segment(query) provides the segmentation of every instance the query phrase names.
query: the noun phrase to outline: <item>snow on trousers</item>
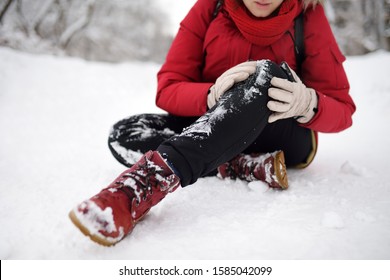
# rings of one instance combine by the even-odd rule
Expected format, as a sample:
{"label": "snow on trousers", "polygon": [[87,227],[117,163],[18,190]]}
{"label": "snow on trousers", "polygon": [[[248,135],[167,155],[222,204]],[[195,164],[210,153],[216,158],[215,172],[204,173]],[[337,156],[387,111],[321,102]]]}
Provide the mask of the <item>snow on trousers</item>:
{"label": "snow on trousers", "polygon": [[[236,84],[222,96],[218,103],[204,115],[199,118],[182,118],[169,115],[157,115],[147,114],[134,116],[115,125],[109,139],[109,143],[115,140],[128,149],[145,151],[149,149],[157,149],[169,162],[177,172],[183,187],[194,183],[199,178],[208,175],[220,165],[228,161],[241,152],[249,153],[256,152],[272,152],[279,149],[284,151],[287,165],[296,165],[305,161],[311,150],[312,146],[310,130],[302,127],[292,118],[278,121],[272,124],[268,124],[268,118],[271,113],[266,105],[269,100],[268,91],[272,77],[289,78],[277,64],[267,60],[259,64],[255,73],[246,80]],[[138,133],[133,133],[139,125],[145,123],[163,133],[157,133],[147,140],[140,138]],[[170,130],[161,129],[162,125]],[[120,161],[112,149],[115,157]],[[184,130],[180,133],[184,126]]]}

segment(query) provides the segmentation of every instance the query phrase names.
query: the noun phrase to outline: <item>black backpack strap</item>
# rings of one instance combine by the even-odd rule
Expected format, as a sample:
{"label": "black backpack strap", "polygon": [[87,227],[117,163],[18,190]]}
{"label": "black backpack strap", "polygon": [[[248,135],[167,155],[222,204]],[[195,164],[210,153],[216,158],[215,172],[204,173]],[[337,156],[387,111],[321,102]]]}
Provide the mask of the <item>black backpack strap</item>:
{"label": "black backpack strap", "polygon": [[299,74],[301,72],[301,68],[303,61],[305,58],[304,34],[304,22],[303,24],[304,18],[304,13],[303,10],[295,20],[294,31],[295,35],[294,44],[296,59],[297,69]]}
{"label": "black backpack strap", "polygon": [[213,18],[215,18],[218,14],[221,7],[223,3],[223,0],[218,0],[215,7],[213,14]]}

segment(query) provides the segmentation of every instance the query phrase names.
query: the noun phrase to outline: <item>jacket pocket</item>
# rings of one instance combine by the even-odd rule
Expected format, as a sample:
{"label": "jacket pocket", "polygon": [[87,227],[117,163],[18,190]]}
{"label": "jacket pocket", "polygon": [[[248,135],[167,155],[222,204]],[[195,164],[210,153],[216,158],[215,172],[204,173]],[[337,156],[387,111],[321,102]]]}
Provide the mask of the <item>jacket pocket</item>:
{"label": "jacket pocket", "polygon": [[330,50],[333,56],[337,62],[341,64],[342,63],[346,60],[346,58],[342,53],[339,48],[338,45],[334,44],[333,43],[330,47]]}
{"label": "jacket pocket", "polygon": [[348,79],[343,66],[342,64],[346,59],[346,58],[342,53],[339,48],[336,44],[330,46],[330,51],[335,61],[333,68],[334,74],[335,74],[336,86],[339,89],[344,89],[349,88],[349,84]]}

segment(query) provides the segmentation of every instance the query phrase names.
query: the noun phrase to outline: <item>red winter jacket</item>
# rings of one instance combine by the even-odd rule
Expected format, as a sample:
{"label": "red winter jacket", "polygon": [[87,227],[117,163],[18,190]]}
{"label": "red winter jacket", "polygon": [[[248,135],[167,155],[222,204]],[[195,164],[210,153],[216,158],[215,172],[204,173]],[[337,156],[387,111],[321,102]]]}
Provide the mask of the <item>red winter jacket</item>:
{"label": "red winter jacket", "polygon": [[[158,74],[158,86],[156,100],[157,106],[173,115],[184,116],[201,116],[207,111],[207,96],[209,88],[224,71],[244,61],[251,60],[269,59],[277,63],[285,61],[296,71],[296,63],[293,40],[287,32],[276,42],[268,46],[260,46],[252,44],[243,37],[225,10],[220,11],[215,19],[211,18],[215,7],[215,1],[205,0],[198,0],[181,23],[180,29],[168,53],[166,60]],[[352,126],[352,115],[355,110],[355,105],[349,94],[349,84],[342,63],[346,59],[340,51],[333,35],[322,6],[318,5],[313,10],[310,6],[305,13],[304,24],[305,59],[302,65],[301,77],[306,86],[315,89],[318,95],[318,111],[312,120],[304,126],[318,132],[337,132]],[[288,30],[294,35],[294,22]]]}

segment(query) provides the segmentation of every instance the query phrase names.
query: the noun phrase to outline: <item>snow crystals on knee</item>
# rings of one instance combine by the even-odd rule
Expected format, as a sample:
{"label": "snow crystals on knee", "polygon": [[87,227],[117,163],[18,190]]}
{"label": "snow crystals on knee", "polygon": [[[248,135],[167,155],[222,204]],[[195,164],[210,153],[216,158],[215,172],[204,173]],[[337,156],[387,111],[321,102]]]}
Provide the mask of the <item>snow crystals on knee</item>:
{"label": "snow crystals on knee", "polygon": [[270,72],[269,74],[270,66],[269,68],[270,62],[269,60],[258,60],[257,63],[257,67],[259,68],[255,84],[258,86],[263,86],[268,82],[270,81],[271,77]]}

